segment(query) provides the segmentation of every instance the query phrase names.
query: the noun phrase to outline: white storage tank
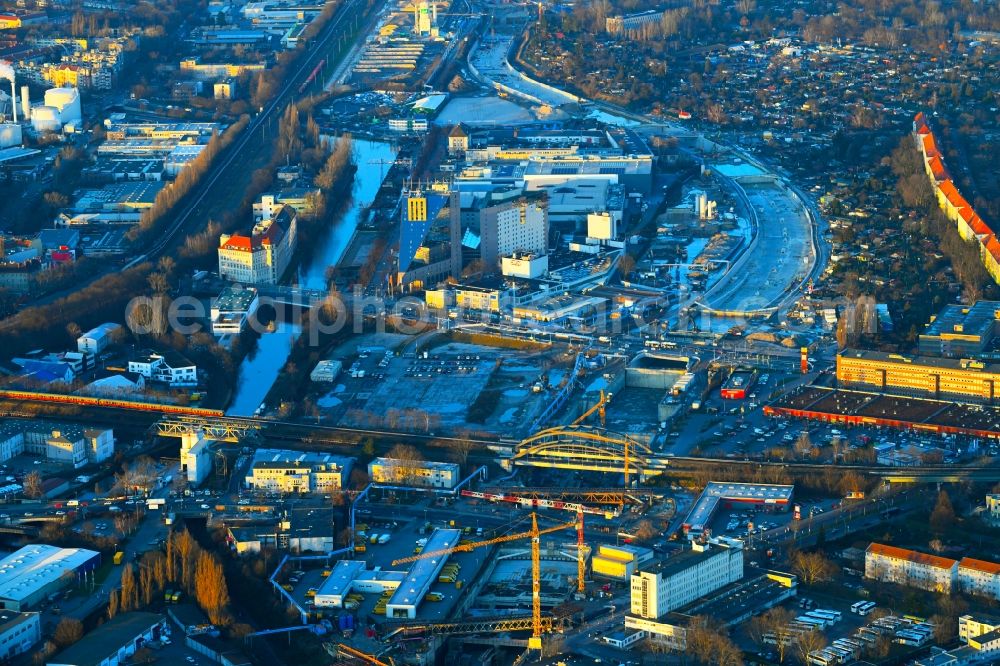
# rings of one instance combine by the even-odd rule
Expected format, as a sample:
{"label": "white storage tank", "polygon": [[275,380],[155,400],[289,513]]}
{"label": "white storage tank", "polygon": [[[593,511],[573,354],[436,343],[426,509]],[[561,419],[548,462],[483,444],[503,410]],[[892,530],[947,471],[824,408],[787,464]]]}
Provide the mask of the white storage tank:
{"label": "white storage tank", "polygon": [[59,110],[51,106],[44,105],[33,108],[31,121],[33,126],[36,131],[60,131],[62,126]]}
{"label": "white storage tank", "polygon": [[68,87],[54,88],[46,90],[44,97],[44,105],[57,109],[62,124],[74,124],[78,126],[82,124],[82,113],[79,93],[76,88]]}
{"label": "white storage tank", "polygon": [[20,124],[8,123],[4,123],[0,125],[0,149],[13,147],[22,145],[22,130]]}

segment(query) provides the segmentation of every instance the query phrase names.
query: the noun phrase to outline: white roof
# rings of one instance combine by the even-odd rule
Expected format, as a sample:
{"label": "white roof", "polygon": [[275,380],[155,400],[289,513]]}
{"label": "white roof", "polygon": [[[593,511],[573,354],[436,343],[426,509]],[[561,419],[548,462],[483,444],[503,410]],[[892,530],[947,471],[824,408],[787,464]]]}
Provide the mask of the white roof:
{"label": "white roof", "polygon": [[[446,554],[436,558],[420,559],[414,562],[405,579],[388,601],[387,606],[416,606],[423,598],[443,567],[450,554]],[[462,532],[458,529],[448,529],[436,528],[423,549],[428,553],[455,547],[458,543]]]}
{"label": "white roof", "polygon": [[325,596],[332,595],[343,596],[348,593],[355,578],[366,569],[366,562],[357,560],[340,560],[334,566],[330,574],[323,582],[317,591],[317,596]]}
{"label": "white roof", "polygon": [[0,599],[23,601],[45,586],[57,580],[67,572],[73,572],[100,555],[95,551],[77,548],[61,548],[44,544],[37,544],[24,547],[0,561]]}

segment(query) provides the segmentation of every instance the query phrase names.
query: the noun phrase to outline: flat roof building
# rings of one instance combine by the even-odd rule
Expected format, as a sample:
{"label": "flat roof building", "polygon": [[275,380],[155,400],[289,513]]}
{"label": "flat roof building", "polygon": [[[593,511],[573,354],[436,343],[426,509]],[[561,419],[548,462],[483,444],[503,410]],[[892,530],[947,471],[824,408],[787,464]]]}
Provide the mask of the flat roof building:
{"label": "flat roof building", "polygon": [[343,607],[346,596],[351,592],[355,580],[361,572],[366,570],[366,562],[357,560],[340,560],[333,567],[330,574],[323,582],[317,590],[314,600],[316,607],[333,607],[338,608]]}
{"label": "flat roof building", "polygon": [[260,449],[255,453],[250,470],[245,479],[248,488],[289,493],[307,493],[336,491],[345,488],[354,462],[353,458],[324,453],[274,449]]}
{"label": "flat roof building", "polygon": [[460,479],[460,468],[458,464],[429,461],[418,461],[402,460],[384,457],[379,457],[369,463],[368,470],[371,480],[376,483],[451,489],[457,485]]}
{"label": "flat roof building", "polygon": [[[386,618],[416,618],[416,607],[422,602],[432,583],[436,582],[438,576],[449,556],[445,554],[437,558],[420,559],[414,562],[402,583],[393,594],[386,605]],[[423,550],[428,553],[455,547],[458,543],[462,533],[460,529],[445,529],[437,528],[429,538]]]}
{"label": "flat roof building", "polygon": [[718,482],[712,481],[707,484],[705,489],[692,506],[683,524],[683,528],[690,538],[696,538],[704,533],[720,503],[730,506],[737,503],[767,506],[777,508],[786,508],[791,499],[794,489],[793,485],[738,483]]}
{"label": "flat roof building", "polygon": [[80,548],[64,548],[43,544],[26,545],[0,561],[0,602],[4,609],[20,611],[30,608],[42,601],[45,597],[74,583],[84,574],[96,570],[100,563],[100,553]]}
{"label": "flat roof building", "polygon": [[40,614],[36,612],[26,613],[9,610],[0,610],[0,661],[5,661],[26,652],[36,643],[41,640],[41,631]]}
{"label": "flat roof building", "polygon": [[918,351],[922,355],[957,357],[978,356],[989,349],[1000,332],[1000,301],[978,301],[971,306],[954,304],[947,305],[928,324],[925,330],[919,337]]}
{"label": "flat roof building", "polygon": [[167,621],[163,615],[145,612],[134,611],[120,614],[87,634],[77,642],[48,660],[46,666],[119,666],[130,663],[130,657],[138,650],[148,643],[159,639],[164,633]]}
{"label": "flat roof building", "polygon": [[959,359],[923,356],[908,356],[900,354],[867,350],[847,349],[836,356],[836,378],[839,386],[862,388],[890,393],[938,399],[958,399],[974,402],[992,402],[1000,396],[1000,364],[990,363],[969,359]]}

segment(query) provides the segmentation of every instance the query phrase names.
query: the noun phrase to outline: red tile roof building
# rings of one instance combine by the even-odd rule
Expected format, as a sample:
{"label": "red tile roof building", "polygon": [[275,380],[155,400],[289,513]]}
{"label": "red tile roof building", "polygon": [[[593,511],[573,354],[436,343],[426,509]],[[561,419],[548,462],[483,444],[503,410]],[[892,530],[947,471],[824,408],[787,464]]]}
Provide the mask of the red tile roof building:
{"label": "red tile roof building", "polygon": [[930,180],[940,207],[955,225],[963,239],[978,243],[983,264],[996,282],[1000,284],[1000,243],[996,239],[990,226],[980,218],[971,205],[957,189],[950,177],[934,135],[928,124],[926,115],[921,112],[915,115],[913,123],[914,140],[924,159],[925,170]]}

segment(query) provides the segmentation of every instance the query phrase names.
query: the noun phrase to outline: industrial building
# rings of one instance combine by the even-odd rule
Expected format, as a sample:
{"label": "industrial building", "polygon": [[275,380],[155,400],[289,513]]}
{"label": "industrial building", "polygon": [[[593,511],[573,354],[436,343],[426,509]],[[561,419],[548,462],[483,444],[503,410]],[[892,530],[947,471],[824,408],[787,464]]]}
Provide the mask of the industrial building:
{"label": "industrial building", "polygon": [[977,402],[993,402],[1000,394],[1000,364],[987,363],[975,360],[903,355],[878,351],[847,349],[836,356],[836,375],[839,386],[872,390],[937,399],[950,399]]}
{"label": "industrial building", "polygon": [[735,540],[715,540],[702,542],[691,542],[691,549],[650,566],[646,566],[630,576],[631,587],[630,610],[632,615],[648,619],[656,619],[693,601],[743,578],[744,570],[744,559],[742,542]]}
{"label": "industrial building", "polygon": [[328,553],[334,551],[334,525],[329,515],[315,509],[301,507],[283,512],[275,516],[242,518],[227,523],[227,543],[237,555],[255,554],[267,549],[271,549],[296,554],[309,552],[316,553]]}
{"label": "industrial building", "polygon": [[277,284],[287,269],[297,245],[297,215],[291,207],[283,206],[272,217],[263,219],[255,224],[250,235],[221,234],[218,248],[219,274],[225,279],[246,284]]}
{"label": "industrial building", "polygon": [[459,464],[417,460],[403,460],[383,457],[379,457],[371,461],[368,466],[369,476],[374,483],[449,489],[454,488],[460,480],[460,469]]}
{"label": "industrial building", "polygon": [[620,545],[601,544],[591,559],[592,571],[594,576],[623,581],[627,580],[634,575],[638,568],[653,560],[654,553],[651,549],[624,544]]}
{"label": "industrial building", "polygon": [[130,657],[137,651],[152,641],[158,640],[167,633],[167,624],[165,616],[153,613],[135,611],[120,614],[87,634],[74,644],[52,657],[46,662],[48,666],[120,666],[131,663]]}
{"label": "industrial building", "polygon": [[[417,606],[422,602],[431,585],[435,583],[447,559],[447,555],[438,558],[426,558],[415,561],[403,581],[390,598],[386,605],[386,617],[391,618],[415,618]],[[458,529],[438,529],[431,534],[424,548],[425,552],[435,552],[452,548],[458,544],[462,531]]]}
{"label": "industrial building", "polygon": [[254,288],[235,285],[224,288],[217,298],[212,301],[210,313],[212,331],[215,336],[230,335],[239,335],[245,328],[250,318],[255,315],[259,304],[258,291]]}
{"label": "industrial building", "polygon": [[246,488],[271,492],[294,493],[327,493],[345,488],[354,464],[354,458],[323,453],[273,449],[258,449],[255,453],[249,472],[245,478]]}
{"label": "industrial building", "polygon": [[104,323],[80,335],[77,340],[78,351],[95,355],[100,354],[117,339],[124,335],[124,330],[122,326],[116,323]]}
{"label": "industrial building", "polygon": [[708,482],[702,493],[692,506],[683,524],[683,528],[691,539],[698,538],[705,533],[715,512],[721,504],[729,509],[738,505],[748,505],[768,508],[772,510],[787,510],[794,491],[794,485],[788,485],[716,482]]}
{"label": "industrial building", "polygon": [[196,487],[202,483],[211,471],[213,463],[213,455],[211,451],[209,440],[205,438],[203,433],[191,432],[182,434],[180,450],[180,470],[185,473],[188,483]]}
{"label": "industrial building", "polygon": [[310,374],[310,380],[314,382],[335,382],[342,369],[342,365],[341,361],[333,359],[325,359],[319,361]]}
{"label": "industrial building", "polygon": [[0,610],[0,661],[5,661],[26,652],[41,639],[41,631],[40,614],[36,612],[26,613],[9,610]]}
{"label": "industrial building", "polygon": [[49,595],[81,581],[86,576],[93,573],[100,564],[101,557],[99,552],[78,548],[63,548],[42,544],[26,545],[0,561],[0,604],[4,610],[21,611],[34,607]]}
{"label": "industrial building", "polygon": [[978,301],[971,305],[948,304],[928,324],[923,333],[919,335],[918,350],[921,356],[942,356],[960,358],[977,357],[991,348],[1000,331],[1000,301]]}
{"label": "industrial building", "polygon": [[402,214],[400,229],[397,283],[412,289],[420,289],[450,277],[459,278],[463,266],[461,220],[458,194],[454,192],[446,194],[434,191],[414,191],[404,193],[405,205],[401,206]]}

